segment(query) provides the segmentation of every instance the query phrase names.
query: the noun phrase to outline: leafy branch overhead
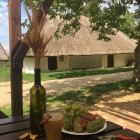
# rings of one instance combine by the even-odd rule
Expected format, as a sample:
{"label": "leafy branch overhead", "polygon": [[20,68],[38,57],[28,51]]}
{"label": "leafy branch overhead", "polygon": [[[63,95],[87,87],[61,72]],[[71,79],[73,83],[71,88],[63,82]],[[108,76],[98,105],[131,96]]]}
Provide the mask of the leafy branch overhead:
{"label": "leafy branch overhead", "polygon": [[[99,35],[98,39],[103,39],[106,41],[110,40],[109,36],[107,35],[115,35],[115,34],[117,30],[113,30],[115,29],[119,29],[121,25],[123,25],[124,24],[126,20],[124,16],[126,12],[131,8],[129,7],[133,5],[135,6],[139,6],[139,2],[138,4],[136,0],[87,0],[49,0],[54,2],[53,3],[50,8],[48,13],[50,16],[50,18],[54,18],[59,15],[61,19],[62,20],[67,22],[60,23],[57,30],[56,29],[55,35],[57,38],[61,37],[60,34],[63,33],[63,35],[69,34],[73,36],[74,36],[79,29],[80,29],[81,25],[79,21],[81,15],[84,15],[88,17],[90,22],[91,32],[98,31]],[[37,8],[41,7],[42,0],[33,0]],[[27,0],[22,0],[25,4],[27,7]]]}
{"label": "leafy branch overhead", "polygon": [[46,16],[45,12],[41,19],[41,21],[38,20],[38,16],[39,14],[37,10],[37,9],[32,1],[33,0],[28,0],[29,7],[31,8],[32,12],[32,17],[29,13],[29,12],[27,8],[25,8],[27,13],[29,22],[30,22],[30,26],[28,31],[24,36],[23,34],[23,39],[22,37],[21,41],[24,42],[29,48],[30,46],[34,54],[35,62],[35,68],[40,68],[40,59],[47,53],[46,46],[49,42],[51,40],[52,36],[50,37],[46,37],[45,33],[42,30],[47,19],[46,20]]}

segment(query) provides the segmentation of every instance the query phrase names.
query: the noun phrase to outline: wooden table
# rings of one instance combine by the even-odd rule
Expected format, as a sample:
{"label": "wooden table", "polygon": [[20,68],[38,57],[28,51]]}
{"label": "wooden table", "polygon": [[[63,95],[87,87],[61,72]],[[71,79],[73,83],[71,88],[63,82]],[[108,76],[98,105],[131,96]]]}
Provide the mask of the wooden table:
{"label": "wooden table", "polygon": [[[10,118],[0,119],[0,140],[19,140],[19,136],[20,136],[26,132],[30,132],[29,125],[30,118],[29,115],[24,115],[26,116],[19,116]],[[113,134],[117,135],[118,134],[122,134],[123,136],[127,136],[131,137],[136,138],[139,140],[140,140],[140,134],[135,132],[128,129],[123,129],[123,127],[112,122],[108,121],[107,122],[107,128],[103,131],[95,135],[85,136],[78,136],[66,134],[62,133],[62,140],[96,140],[92,137],[95,136],[111,135]],[[46,140],[46,138],[45,134],[37,138],[37,140]],[[29,139],[31,138],[27,137],[22,140],[31,140]]]}

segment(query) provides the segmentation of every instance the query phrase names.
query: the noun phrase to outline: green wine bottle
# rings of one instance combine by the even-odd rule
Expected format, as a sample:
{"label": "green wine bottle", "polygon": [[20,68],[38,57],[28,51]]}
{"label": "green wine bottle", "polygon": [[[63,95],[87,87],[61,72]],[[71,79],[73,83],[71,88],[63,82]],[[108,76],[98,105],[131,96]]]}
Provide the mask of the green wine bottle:
{"label": "green wine bottle", "polygon": [[41,119],[42,121],[43,112],[46,111],[46,92],[45,88],[41,85],[41,82],[40,69],[35,69],[34,72],[35,72],[34,75],[35,77],[34,81],[34,85],[30,90],[30,130],[32,134],[40,135],[41,134],[45,133],[44,126],[40,124]]}

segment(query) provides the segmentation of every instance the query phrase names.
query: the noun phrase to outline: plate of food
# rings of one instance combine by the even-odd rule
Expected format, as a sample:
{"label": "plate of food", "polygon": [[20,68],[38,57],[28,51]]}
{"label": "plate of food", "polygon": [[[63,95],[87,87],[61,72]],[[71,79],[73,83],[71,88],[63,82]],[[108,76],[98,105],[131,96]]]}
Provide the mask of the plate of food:
{"label": "plate of food", "polygon": [[85,132],[79,133],[66,130],[63,128],[62,127],[62,132],[65,133],[73,135],[88,135],[95,134],[101,132],[106,129],[107,125],[107,123],[105,121],[103,128],[102,128],[95,132],[91,133]]}
{"label": "plate of food", "polygon": [[65,133],[75,135],[88,135],[95,134],[101,132],[106,129],[107,125],[106,121],[103,117],[98,114],[94,113],[92,113],[86,108],[82,104],[78,103],[74,103],[71,101],[66,101],[66,105],[64,106],[62,110],[63,118],[63,125],[62,132]]}

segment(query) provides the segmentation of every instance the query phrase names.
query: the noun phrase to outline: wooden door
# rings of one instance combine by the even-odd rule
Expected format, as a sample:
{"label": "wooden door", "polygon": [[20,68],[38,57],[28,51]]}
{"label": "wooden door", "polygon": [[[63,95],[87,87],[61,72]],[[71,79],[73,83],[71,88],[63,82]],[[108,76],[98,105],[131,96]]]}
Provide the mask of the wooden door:
{"label": "wooden door", "polygon": [[48,57],[48,69],[51,70],[56,70],[57,68],[57,57],[55,56],[51,56],[53,57]]}
{"label": "wooden door", "polygon": [[114,55],[108,55],[108,67],[114,67]]}

